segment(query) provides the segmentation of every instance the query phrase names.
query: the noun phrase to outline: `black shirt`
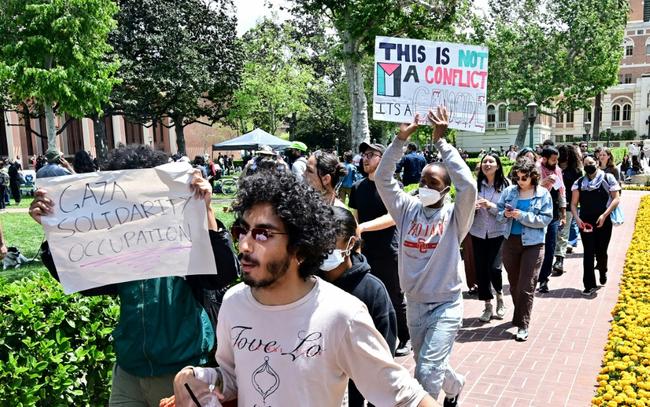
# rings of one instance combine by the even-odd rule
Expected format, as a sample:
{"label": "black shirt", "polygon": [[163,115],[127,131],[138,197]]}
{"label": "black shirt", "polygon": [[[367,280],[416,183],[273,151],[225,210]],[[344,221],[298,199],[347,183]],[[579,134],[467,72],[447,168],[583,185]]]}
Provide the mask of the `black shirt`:
{"label": "black shirt", "polygon": [[[374,181],[365,178],[355,183],[352,187],[348,205],[352,208],[357,210],[359,223],[361,223],[375,219],[388,213],[386,208],[379,195]],[[396,226],[376,231],[362,233],[362,253],[368,257],[385,257],[397,254],[398,248],[396,230]]]}

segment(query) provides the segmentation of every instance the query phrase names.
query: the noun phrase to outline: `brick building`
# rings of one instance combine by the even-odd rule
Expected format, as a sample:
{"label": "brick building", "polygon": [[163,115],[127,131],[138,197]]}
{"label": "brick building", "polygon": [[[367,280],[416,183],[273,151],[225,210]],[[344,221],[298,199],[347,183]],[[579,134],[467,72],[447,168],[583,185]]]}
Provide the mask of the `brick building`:
{"label": "brick building", "polygon": [[[107,138],[107,146],[109,150],[121,143],[126,144],[145,144],[171,155],[177,151],[175,129],[162,126],[145,126],[131,122],[121,116],[109,116],[104,119]],[[23,165],[29,163],[32,156],[42,154],[47,150],[47,140],[27,131],[25,124],[21,116],[13,111],[4,111],[0,109],[2,121],[0,125],[0,157],[20,157]],[[95,156],[94,124],[91,119],[73,119],[56,139],[57,147],[67,156],[71,156],[80,150],[86,150]],[[212,144],[234,136],[235,132],[230,129],[215,126],[211,127],[200,124],[192,124],[185,127],[186,152],[188,156],[192,158],[197,155],[210,154]],[[29,124],[32,130],[39,134],[45,134],[45,118],[31,120]],[[57,129],[65,123],[67,117],[56,117]],[[169,120],[165,119],[164,123],[168,126]]]}
{"label": "brick building", "polygon": [[[619,84],[610,88],[603,94],[601,104],[602,108],[600,126],[601,131],[611,130],[612,135],[628,130],[634,130],[639,138],[646,138],[650,132],[650,0],[629,0],[630,10],[623,43],[624,52],[619,71]],[[522,118],[522,112],[509,112],[505,102],[495,102],[487,104],[487,123],[485,135],[468,132],[460,132],[457,139],[458,146],[470,151],[484,149],[504,147],[514,144],[518,128]],[[557,115],[557,119],[546,115],[538,116],[534,129],[534,143],[538,144],[550,138],[557,142],[578,141],[586,135],[588,129],[593,139],[593,130],[594,107],[591,108]],[[528,135],[524,144],[528,145]]]}

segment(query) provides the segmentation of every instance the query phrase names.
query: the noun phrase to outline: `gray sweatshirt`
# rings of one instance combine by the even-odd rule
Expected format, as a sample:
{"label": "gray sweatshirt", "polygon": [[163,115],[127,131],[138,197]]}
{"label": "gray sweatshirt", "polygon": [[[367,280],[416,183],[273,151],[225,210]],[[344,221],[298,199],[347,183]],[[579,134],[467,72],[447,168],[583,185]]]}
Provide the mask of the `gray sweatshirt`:
{"label": "gray sweatshirt", "polygon": [[400,284],[408,301],[423,303],[438,303],[455,301],[460,298],[462,281],[458,268],[460,257],[460,244],[468,232],[473,220],[477,195],[476,183],[469,168],[455,148],[442,139],[435,143],[454,185],[456,189],[455,204],[448,203],[440,208],[428,208],[423,206],[419,199],[401,190],[393,176],[396,164],[401,157],[406,142],[395,138],[384,154],[376,172],[375,180],[377,189],[389,213],[396,222],[399,239],[399,248],[398,267]]}

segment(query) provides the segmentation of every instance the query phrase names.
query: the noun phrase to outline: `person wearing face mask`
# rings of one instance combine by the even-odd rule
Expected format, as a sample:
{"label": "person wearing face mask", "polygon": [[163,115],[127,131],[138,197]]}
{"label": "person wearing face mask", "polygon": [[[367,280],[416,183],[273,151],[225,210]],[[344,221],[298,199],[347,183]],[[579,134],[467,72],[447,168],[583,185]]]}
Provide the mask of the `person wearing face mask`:
{"label": "person wearing face mask", "polygon": [[[580,151],[576,145],[562,145],[557,148],[559,153],[558,160],[558,165],[562,170],[562,177],[565,190],[567,203],[571,202],[571,188],[573,184],[582,174],[581,166]],[[570,231],[575,222],[572,214],[569,209],[566,213],[566,221],[564,226],[559,229],[555,250],[555,262],[553,266],[553,276],[561,276],[564,272],[563,261],[565,256],[568,251],[568,244]]]}
{"label": "person wearing face mask", "polygon": [[550,194],[546,188],[538,187],[540,174],[534,162],[525,157],[519,159],[513,167],[511,172],[517,183],[505,189],[501,196],[497,205],[497,221],[506,224],[504,235],[505,239],[502,249],[503,263],[507,272],[514,309],[512,324],[518,329],[515,338],[518,342],[528,340],[530,316],[532,311],[535,287],[543,259],[546,228],[553,218],[553,206]]}
{"label": "person wearing face mask", "polygon": [[[350,211],[341,207],[333,207],[337,239],[335,248],[323,262],[320,267],[322,278],[330,283],[360,299],[367,307],[376,329],[381,333],[393,355],[395,354],[397,329],[396,315],[385,286],[379,279],[370,273],[371,269],[364,255],[360,253],[361,240],[357,232],[357,222]],[[351,380],[348,390],[348,407],[363,407],[364,403],[363,397]]]}
{"label": "person wearing face mask", "polygon": [[546,228],[544,256],[538,279],[538,292],[543,293],[549,293],[548,283],[553,267],[553,261],[555,248],[557,239],[558,229],[563,228],[566,222],[566,192],[562,176],[561,169],[557,166],[559,155],[558,150],[553,147],[545,147],[542,152],[542,158],[538,165],[541,177],[540,186],[547,189],[549,191],[553,205],[553,218]]}
{"label": "person wearing face mask", "polygon": [[[607,251],[612,231],[612,223],[610,217],[611,212],[618,206],[620,186],[612,174],[607,174],[598,168],[596,158],[588,155],[583,158],[583,164],[586,175],[576,180],[572,187],[571,211],[579,227],[584,249],[583,264],[583,282],[584,286],[583,295],[590,296],[596,293],[596,282],[594,268],[594,256],[598,263],[600,285],[604,285],[607,280],[607,266],[608,256]],[[578,203],[581,207],[578,213]]]}
{"label": "person wearing face mask", "polygon": [[348,173],[345,165],[338,161],[338,157],[333,153],[317,150],[311,155],[307,161],[307,166],[304,177],[308,184],[321,193],[325,202],[333,206],[345,207],[345,205],[337,196],[337,187],[340,183],[340,180]]}
{"label": "person wearing face mask", "polygon": [[[399,277],[407,299],[407,319],[416,363],[415,376],[429,394],[436,398],[442,389],[445,394],[444,407],[456,406],[465,381],[463,376],[455,372],[448,362],[456,335],[462,323],[463,309],[461,290],[462,280],[458,265],[460,260],[460,243],[466,235],[473,221],[477,194],[477,188],[471,171],[456,149],[443,138],[448,125],[448,112],[445,106],[439,106],[435,112],[429,111],[428,118],[435,126],[433,133],[433,141],[442,158],[442,163],[429,164],[422,170],[418,198],[405,193],[392,176],[405,144],[418,127],[419,114],[411,124],[402,124],[398,134],[386,151],[376,171],[377,190],[397,226],[399,249]],[[453,182],[456,189],[455,203],[446,203],[445,198]]]}
{"label": "person wearing face mask", "polygon": [[[502,292],[501,248],[505,226],[496,221],[497,205],[502,192],[510,184],[504,174],[500,159],[496,153],[488,153],[482,158],[477,178],[478,200],[477,198],[475,217],[469,232],[471,236],[478,283],[479,300],[486,302],[483,313],[479,319],[482,322],[489,322],[492,318],[503,319],[505,315],[505,309]],[[493,312],[492,302],[493,296],[491,286],[496,292],[496,312]]]}

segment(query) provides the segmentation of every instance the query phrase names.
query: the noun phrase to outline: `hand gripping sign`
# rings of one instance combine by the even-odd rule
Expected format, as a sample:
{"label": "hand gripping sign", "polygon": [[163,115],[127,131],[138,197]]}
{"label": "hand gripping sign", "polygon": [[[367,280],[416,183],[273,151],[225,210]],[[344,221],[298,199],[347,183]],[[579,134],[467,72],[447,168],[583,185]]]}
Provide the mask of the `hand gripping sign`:
{"label": "hand gripping sign", "polygon": [[170,163],[155,168],[91,173],[36,180],[38,187],[46,190],[49,198],[54,202],[53,214],[41,217],[46,236],[65,294],[114,283],[168,276],[182,276],[190,274],[213,274],[217,273],[207,228],[205,201],[194,197],[189,188],[193,170],[188,163]]}
{"label": "hand gripping sign", "polygon": [[484,132],[486,123],[486,97],[488,74],[488,51],[486,47],[440,42],[388,37],[376,37],[375,50],[373,119],[378,120],[403,123],[411,123],[416,113],[420,113],[420,124],[426,124],[428,109],[435,109],[440,105],[445,105],[450,113],[449,127],[469,131]]}

